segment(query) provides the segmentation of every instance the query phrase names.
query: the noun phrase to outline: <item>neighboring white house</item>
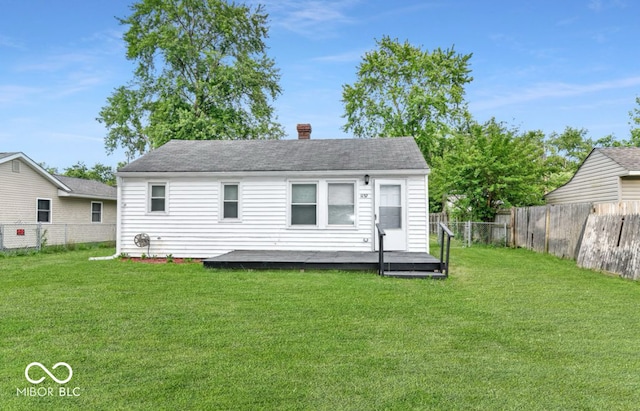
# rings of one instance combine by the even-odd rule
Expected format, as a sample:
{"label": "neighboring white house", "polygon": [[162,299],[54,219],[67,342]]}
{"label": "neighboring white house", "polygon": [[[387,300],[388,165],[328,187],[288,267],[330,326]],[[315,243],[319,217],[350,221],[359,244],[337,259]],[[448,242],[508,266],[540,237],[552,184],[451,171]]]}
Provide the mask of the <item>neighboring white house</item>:
{"label": "neighboring white house", "polygon": [[[327,250],[374,251],[377,246],[376,220],[386,229],[385,250],[428,251],[428,167],[413,138],[343,139],[311,140],[302,136],[297,140],[248,140],[172,141],[118,170],[118,221],[117,252],[133,256],[148,255],[202,258],[215,256],[234,250]],[[134,237],[145,232],[150,238],[150,248],[135,246]]]}
{"label": "neighboring white house", "polygon": [[548,193],[545,197],[548,204],[585,203],[606,203],[626,201],[640,201],[640,148],[634,147],[618,147],[614,148],[594,148],[581,165],[571,180],[564,185]]}
{"label": "neighboring white house", "polygon": [[48,245],[56,244],[113,241],[115,237],[116,209],[117,189],[96,181],[53,175],[49,173],[22,152],[5,152],[0,154],[0,248],[11,248],[32,247],[36,245],[36,229],[40,224],[41,240],[46,240]]}

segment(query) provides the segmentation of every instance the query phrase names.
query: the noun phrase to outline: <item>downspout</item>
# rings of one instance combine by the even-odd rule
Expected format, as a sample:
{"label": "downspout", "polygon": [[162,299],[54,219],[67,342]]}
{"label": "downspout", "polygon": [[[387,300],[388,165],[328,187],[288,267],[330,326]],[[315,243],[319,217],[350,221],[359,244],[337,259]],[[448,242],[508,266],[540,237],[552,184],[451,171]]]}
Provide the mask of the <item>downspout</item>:
{"label": "downspout", "polygon": [[116,259],[118,256],[118,254],[115,254],[111,256],[95,257],[89,257],[89,261],[94,261],[111,260]]}
{"label": "downspout", "polygon": [[121,223],[121,192],[122,178],[117,176],[117,185],[116,214],[116,250],[115,254],[111,256],[93,257],[89,257],[89,261],[95,261],[112,260],[117,258],[120,254],[120,241],[119,234],[121,231],[120,227]]}

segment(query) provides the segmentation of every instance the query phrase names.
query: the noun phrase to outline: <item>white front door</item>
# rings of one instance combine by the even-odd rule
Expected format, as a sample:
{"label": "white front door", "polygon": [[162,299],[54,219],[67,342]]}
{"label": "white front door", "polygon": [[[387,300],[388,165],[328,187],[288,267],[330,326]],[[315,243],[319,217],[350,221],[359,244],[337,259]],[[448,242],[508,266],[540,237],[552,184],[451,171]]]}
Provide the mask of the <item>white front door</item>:
{"label": "white front door", "polygon": [[[386,234],[384,238],[384,250],[393,251],[406,251],[406,219],[405,180],[376,180],[375,185],[375,222],[380,224]],[[378,237],[378,233],[375,229],[375,248],[379,250]]]}

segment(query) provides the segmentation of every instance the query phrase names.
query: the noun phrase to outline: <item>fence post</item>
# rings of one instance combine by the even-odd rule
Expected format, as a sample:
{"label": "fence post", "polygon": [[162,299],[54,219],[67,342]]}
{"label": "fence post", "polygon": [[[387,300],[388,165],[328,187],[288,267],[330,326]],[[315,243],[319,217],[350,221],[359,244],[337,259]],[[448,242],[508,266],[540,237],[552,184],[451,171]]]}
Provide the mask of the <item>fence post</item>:
{"label": "fence post", "polygon": [[545,236],[544,249],[544,253],[548,254],[549,252],[549,247],[550,225],[550,205],[546,205],[545,224]]}
{"label": "fence post", "polygon": [[4,250],[3,239],[4,225],[0,225],[0,251],[2,251]]}
{"label": "fence post", "polygon": [[41,225],[39,222],[36,227],[36,248],[39,252],[41,248]]}
{"label": "fence post", "polygon": [[508,238],[507,223],[503,223],[504,229],[504,239],[505,243],[504,244],[506,248],[508,245]]}

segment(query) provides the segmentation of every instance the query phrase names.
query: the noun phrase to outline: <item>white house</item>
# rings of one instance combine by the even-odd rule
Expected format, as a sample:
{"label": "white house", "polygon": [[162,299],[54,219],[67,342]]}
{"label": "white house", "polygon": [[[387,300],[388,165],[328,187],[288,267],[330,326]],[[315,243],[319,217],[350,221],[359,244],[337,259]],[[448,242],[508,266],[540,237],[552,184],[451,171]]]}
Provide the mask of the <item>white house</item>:
{"label": "white house", "polygon": [[22,152],[1,152],[0,157],[0,249],[31,247],[37,246],[36,230],[40,230],[40,240],[46,240],[48,245],[59,244],[114,241],[115,235],[117,189],[100,182],[50,174]]}
{"label": "white house", "polygon": [[596,148],[591,151],[569,182],[545,195],[546,200],[548,204],[586,203],[608,203],[626,201],[640,201],[640,148],[634,147],[617,147],[615,148]]}
{"label": "white house", "polygon": [[[298,125],[309,127],[299,140],[237,140],[183,141],[173,140],[124,167],[118,171],[118,209],[117,254],[125,253],[131,256],[149,255],[199,258],[212,257],[234,250],[279,250],[374,251],[377,246],[376,221],[386,230],[385,249],[428,252],[428,167],[413,138],[343,139],[309,140],[310,125]],[[135,246],[134,237],[145,232],[150,238],[149,248]]]}

